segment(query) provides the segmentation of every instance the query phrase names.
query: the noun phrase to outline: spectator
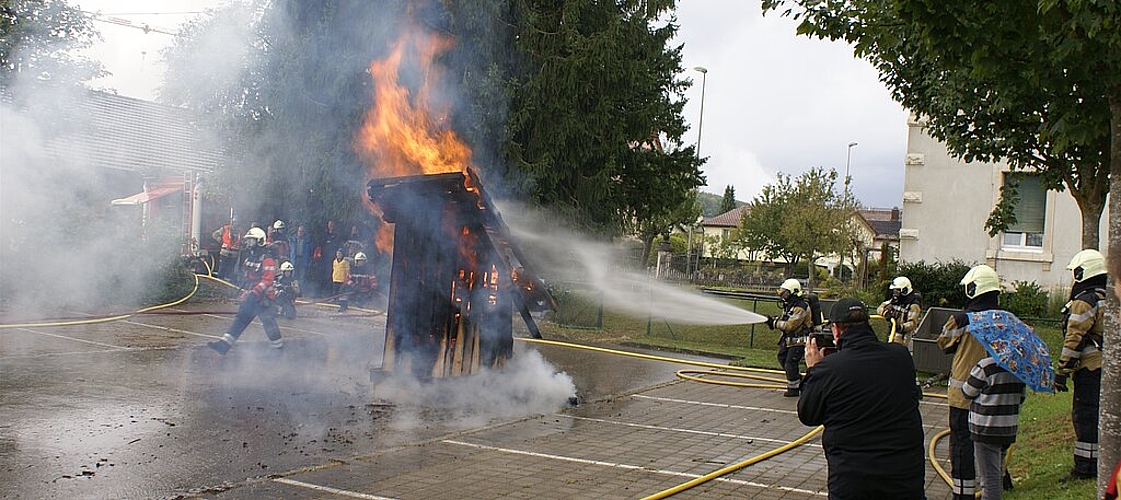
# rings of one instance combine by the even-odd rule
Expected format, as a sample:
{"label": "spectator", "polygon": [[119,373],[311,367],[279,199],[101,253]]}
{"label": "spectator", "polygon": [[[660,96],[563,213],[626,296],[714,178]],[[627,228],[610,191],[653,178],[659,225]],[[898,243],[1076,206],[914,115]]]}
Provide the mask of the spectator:
{"label": "spectator", "polygon": [[1004,458],[1010,445],[1016,441],[1020,408],[1026,396],[1026,385],[998,364],[992,356],[981,359],[972,369],[962,388],[963,397],[971,401],[968,420],[975,451],[975,460],[982,482],[982,500],[1000,500],[1003,487],[1003,470]]}
{"label": "spectator", "polygon": [[903,345],[879,342],[868,322],[869,317],[864,304],[855,298],[842,298],[832,308],[829,315],[836,351],[826,356],[826,351],[820,347],[816,336],[811,337],[805,348],[806,371],[798,404],[798,417],[804,425],[824,425],[822,441],[828,465],[829,499],[887,499],[906,500],[925,499],[924,487],[925,475],[922,420],[919,410],[920,389],[915,382],[915,368],[910,354]]}
{"label": "spectator", "polygon": [[315,273],[318,282],[322,284],[322,292],[329,295],[332,291],[333,285],[333,259],[337,252],[341,247],[340,236],[334,222],[329,220],[326,224],[326,229],[320,241],[320,265]]}
{"label": "spectator", "polygon": [[[334,261],[332,261],[332,295],[339,295],[344,292],[345,285],[350,278],[350,261],[345,258],[343,250],[341,248],[336,251],[336,256]],[[339,312],[344,312],[346,302],[340,300],[341,307]]]}
{"label": "spectator", "polygon": [[295,276],[298,281],[304,281],[307,270],[311,263],[315,245],[311,237],[307,232],[304,225],[298,226],[290,252],[290,259],[293,263],[295,268]]}

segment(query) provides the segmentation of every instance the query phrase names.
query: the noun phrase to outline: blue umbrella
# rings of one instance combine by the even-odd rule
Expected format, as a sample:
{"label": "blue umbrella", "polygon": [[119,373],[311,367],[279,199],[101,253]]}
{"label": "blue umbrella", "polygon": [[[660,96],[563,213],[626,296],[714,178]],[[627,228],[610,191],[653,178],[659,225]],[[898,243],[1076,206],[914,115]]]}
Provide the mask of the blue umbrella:
{"label": "blue umbrella", "polygon": [[989,310],[978,312],[970,312],[968,331],[983,345],[999,366],[1011,373],[1036,392],[1051,392],[1055,377],[1046,343],[1039,338],[1030,327],[1010,312],[999,310]]}

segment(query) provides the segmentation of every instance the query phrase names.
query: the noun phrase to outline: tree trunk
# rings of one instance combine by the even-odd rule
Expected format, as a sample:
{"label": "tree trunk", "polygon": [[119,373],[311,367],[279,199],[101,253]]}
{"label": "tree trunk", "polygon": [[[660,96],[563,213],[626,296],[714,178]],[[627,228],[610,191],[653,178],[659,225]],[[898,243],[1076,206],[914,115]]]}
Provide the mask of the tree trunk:
{"label": "tree trunk", "polygon": [[1081,193],[1072,188],[1070,182],[1066,185],[1080,210],[1082,227],[1081,234],[1081,249],[1098,249],[1100,240],[1099,231],[1101,216],[1107,202],[1103,193],[1099,198],[1098,193],[1102,193],[1096,188],[1086,189],[1087,193]]}
{"label": "tree trunk", "polygon": [[[1121,344],[1121,309],[1116,294],[1111,293],[1107,295],[1107,312],[1105,320],[1103,361],[1099,416],[1098,498],[1104,493],[1105,486],[1115,465],[1121,460],[1121,358],[1116,357],[1116,350]],[[1121,95],[1113,95],[1110,99],[1111,120],[1110,135],[1110,185],[1108,235],[1109,243],[1109,260],[1121,258]],[[1112,276],[1114,288],[1118,283],[1118,276]]]}

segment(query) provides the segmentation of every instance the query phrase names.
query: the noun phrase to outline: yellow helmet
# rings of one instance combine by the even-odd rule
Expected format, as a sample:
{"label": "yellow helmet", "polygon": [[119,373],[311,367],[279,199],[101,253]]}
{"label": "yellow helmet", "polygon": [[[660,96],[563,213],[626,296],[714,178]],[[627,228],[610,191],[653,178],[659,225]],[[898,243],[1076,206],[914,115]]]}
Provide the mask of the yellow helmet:
{"label": "yellow helmet", "polygon": [[982,264],[971,268],[959,283],[965,286],[965,294],[970,299],[988,292],[1000,290],[1000,280],[995,270],[986,265]]}
{"label": "yellow helmet", "polygon": [[901,295],[905,295],[910,294],[912,290],[912,286],[911,282],[907,277],[899,276],[894,279],[891,284],[890,287],[891,290],[898,290]]}
{"label": "yellow helmet", "polygon": [[791,278],[784,281],[780,286],[780,294],[781,290],[785,290],[796,296],[801,294],[802,290],[801,283],[796,279]]}
{"label": "yellow helmet", "polygon": [[1095,276],[1106,274],[1107,270],[1104,256],[1096,250],[1090,249],[1085,249],[1076,254],[1068,264],[1067,269],[1073,271],[1074,279],[1076,283]]}

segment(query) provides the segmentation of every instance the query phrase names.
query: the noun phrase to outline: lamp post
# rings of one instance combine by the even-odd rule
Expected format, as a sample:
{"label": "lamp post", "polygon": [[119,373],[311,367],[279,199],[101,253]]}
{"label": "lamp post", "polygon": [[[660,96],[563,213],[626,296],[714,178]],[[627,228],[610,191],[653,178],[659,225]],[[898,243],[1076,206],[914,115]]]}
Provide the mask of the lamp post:
{"label": "lamp post", "polygon": [[[703,127],[703,121],[705,94],[708,69],[702,66],[697,66],[692,69],[702,74],[702,94],[700,104],[700,113],[698,125],[698,136],[696,152],[698,160],[700,159],[702,131]],[[686,263],[686,273],[690,282],[693,282],[692,257],[692,241],[694,225],[690,225],[689,230],[687,246]]]}
{"label": "lamp post", "polygon": [[851,149],[859,144],[856,142],[850,142],[847,146],[846,164],[845,179],[844,183],[847,189],[850,183],[850,175],[849,173],[851,157]]}

